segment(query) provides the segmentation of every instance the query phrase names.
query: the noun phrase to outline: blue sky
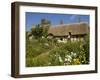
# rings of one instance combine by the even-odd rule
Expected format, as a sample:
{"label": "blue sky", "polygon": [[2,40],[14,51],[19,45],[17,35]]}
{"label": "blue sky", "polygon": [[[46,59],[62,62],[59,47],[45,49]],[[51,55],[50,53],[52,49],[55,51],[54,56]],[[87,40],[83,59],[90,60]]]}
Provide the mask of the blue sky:
{"label": "blue sky", "polygon": [[60,24],[61,19],[62,20],[64,24],[75,23],[77,23],[79,20],[80,17],[80,21],[89,23],[89,18],[90,20],[89,16],[90,17],[89,15],[83,15],[69,14],[60,14],[46,13],[36,13],[30,12],[26,12],[26,16],[25,14],[26,20],[26,31],[29,31],[31,29],[32,25],[35,25],[40,24],[42,18],[43,19],[44,18],[50,21],[51,21],[52,25],[56,25]]}

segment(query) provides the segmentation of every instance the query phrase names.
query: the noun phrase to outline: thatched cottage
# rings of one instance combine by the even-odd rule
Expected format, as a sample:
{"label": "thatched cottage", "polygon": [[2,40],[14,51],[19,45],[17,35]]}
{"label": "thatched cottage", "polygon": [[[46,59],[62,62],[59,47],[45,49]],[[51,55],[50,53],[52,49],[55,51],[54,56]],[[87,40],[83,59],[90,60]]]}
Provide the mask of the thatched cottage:
{"label": "thatched cottage", "polygon": [[85,36],[89,33],[89,25],[87,23],[81,22],[79,23],[65,24],[55,25],[57,26],[51,26],[48,31],[48,38],[54,38],[58,40],[59,41],[65,41],[69,40],[73,41],[78,40],[83,40]]}

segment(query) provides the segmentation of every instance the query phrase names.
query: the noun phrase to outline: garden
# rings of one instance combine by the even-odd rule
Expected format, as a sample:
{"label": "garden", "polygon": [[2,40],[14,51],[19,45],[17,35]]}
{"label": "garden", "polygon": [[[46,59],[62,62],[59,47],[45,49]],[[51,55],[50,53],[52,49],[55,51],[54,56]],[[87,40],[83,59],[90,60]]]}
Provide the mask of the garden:
{"label": "garden", "polygon": [[43,38],[33,38],[32,40],[26,39],[27,40],[26,45],[26,66],[28,67],[43,66],[61,66],[72,65],[76,65],[89,64],[89,36],[87,35],[84,39],[84,41],[69,41],[66,43],[58,43],[57,40],[53,39]]}

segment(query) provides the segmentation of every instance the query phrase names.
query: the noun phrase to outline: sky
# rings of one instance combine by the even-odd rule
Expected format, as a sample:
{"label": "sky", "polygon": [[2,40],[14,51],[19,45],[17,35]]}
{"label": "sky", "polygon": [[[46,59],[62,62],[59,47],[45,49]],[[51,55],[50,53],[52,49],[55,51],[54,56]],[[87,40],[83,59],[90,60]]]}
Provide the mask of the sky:
{"label": "sky", "polygon": [[37,13],[31,12],[27,12],[25,13],[26,21],[26,31],[29,31],[31,29],[32,25],[36,25],[41,23],[41,19],[45,19],[44,18],[52,22],[50,23],[53,25],[59,25],[61,20],[62,20],[64,24],[75,23],[79,22],[79,17],[81,22],[85,22],[89,23],[90,19],[90,16],[88,15],[84,15],[70,14],[62,14],[48,13]]}

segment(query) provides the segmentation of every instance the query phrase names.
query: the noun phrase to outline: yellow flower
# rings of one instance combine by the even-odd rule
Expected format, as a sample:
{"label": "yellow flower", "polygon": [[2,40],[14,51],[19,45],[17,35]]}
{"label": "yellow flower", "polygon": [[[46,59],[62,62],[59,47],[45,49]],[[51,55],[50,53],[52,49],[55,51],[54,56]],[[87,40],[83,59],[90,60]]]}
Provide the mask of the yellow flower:
{"label": "yellow flower", "polygon": [[79,58],[77,58],[73,60],[74,62],[74,64],[80,64],[80,62]]}

